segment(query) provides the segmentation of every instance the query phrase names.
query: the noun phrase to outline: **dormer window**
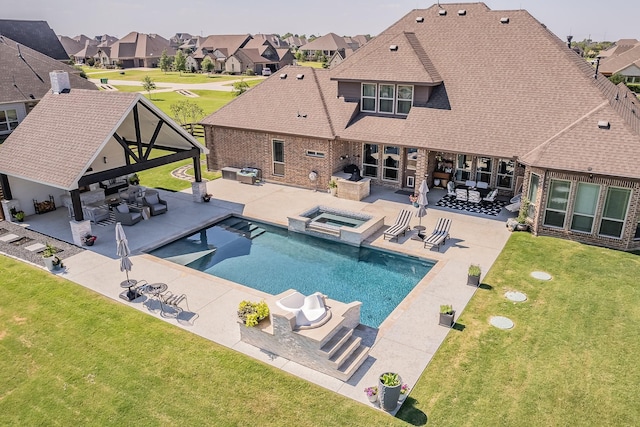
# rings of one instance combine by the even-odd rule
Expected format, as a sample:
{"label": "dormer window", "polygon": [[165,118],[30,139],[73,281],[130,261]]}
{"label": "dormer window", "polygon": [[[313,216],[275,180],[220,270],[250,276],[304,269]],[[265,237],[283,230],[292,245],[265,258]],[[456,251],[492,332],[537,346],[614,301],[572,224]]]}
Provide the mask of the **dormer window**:
{"label": "dormer window", "polygon": [[413,100],[413,86],[389,84],[362,83],[361,102],[361,111],[385,114],[407,115],[411,108]]}

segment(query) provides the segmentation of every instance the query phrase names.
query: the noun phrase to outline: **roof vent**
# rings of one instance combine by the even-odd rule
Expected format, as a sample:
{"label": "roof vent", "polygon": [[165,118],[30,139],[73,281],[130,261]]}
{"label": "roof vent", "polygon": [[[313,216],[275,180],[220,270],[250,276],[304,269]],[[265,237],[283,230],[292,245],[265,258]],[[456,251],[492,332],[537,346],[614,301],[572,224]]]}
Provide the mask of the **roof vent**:
{"label": "roof vent", "polygon": [[508,24],[510,20],[508,17],[502,17],[500,20],[501,23],[504,24]]}
{"label": "roof vent", "polygon": [[398,45],[390,45],[389,48],[390,51],[397,51],[398,49]]}
{"label": "roof vent", "polygon": [[464,9],[459,9],[461,10],[457,10],[459,11],[457,12],[459,16],[465,16],[466,14],[466,10]]}
{"label": "roof vent", "polygon": [[287,78],[287,74],[285,73],[283,73],[279,75],[280,79],[285,79]]}
{"label": "roof vent", "polygon": [[598,128],[603,129],[610,129],[610,122],[605,120],[600,120],[602,121],[598,121]]}
{"label": "roof vent", "polygon": [[297,74],[296,77],[296,79],[301,80],[304,78],[304,74]]}
{"label": "roof vent", "polygon": [[445,9],[440,9],[438,12],[439,15],[442,16],[446,16],[447,12]]}
{"label": "roof vent", "polygon": [[419,23],[423,23],[424,21],[424,17],[423,17],[419,16],[421,17],[416,17],[416,22]]}

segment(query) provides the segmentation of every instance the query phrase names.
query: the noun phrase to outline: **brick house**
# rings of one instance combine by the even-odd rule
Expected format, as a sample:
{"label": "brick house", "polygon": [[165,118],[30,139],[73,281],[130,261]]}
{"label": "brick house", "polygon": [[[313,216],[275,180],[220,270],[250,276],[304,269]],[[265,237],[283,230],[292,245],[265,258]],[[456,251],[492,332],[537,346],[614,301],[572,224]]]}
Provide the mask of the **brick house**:
{"label": "brick house", "polygon": [[350,163],[356,164],[373,185],[412,190],[425,177],[431,186],[443,176],[461,186],[467,180],[483,181],[506,197],[520,192],[531,201],[528,220],[534,234],[556,236],[623,250],[640,249],[640,169],[635,161],[621,161],[640,157],[640,121],[637,98],[623,84],[613,85],[525,10],[493,11],[482,3],[436,5],[424,10],[413,10],[331,70],[289,66],[203,120],[209,153],[208,166],[212,169],[249,166],[263,169],[264,180],[314,189],[308,175],[314,170],[323,184]]}

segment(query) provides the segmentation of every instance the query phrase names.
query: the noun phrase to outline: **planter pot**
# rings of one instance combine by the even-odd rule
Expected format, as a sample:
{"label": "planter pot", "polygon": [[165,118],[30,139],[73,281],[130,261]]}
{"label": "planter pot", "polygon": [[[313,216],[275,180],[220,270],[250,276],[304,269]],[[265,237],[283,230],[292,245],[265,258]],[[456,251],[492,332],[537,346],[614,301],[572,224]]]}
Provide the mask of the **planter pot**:
{"label": "planter pot", "polygon": [[478,287],[479,285],[480,280],[480,276],[474,276],[468,275],[468,278],[467,285],[472,286]]}
{"label": "planter pot", "polygon": [[520,231],[528,231],[529,227],[529,225],[527,224],[523,224],[518,223],[515,227],[515,230]]}
{"label": "planter pot", "polygon": [[334,196],[338,195],[337,194],[337,188],[330,188],[329,190],[331,195]]}
{"label": "planter pot", "polygon": [[419,208],[419,204],[417,202],[413,202],[412,205],[417,208],[418,206]]}
{"label": "planter pot", "polygon": [[401,393],[399,397],[399,402],[402,403],[403,403],[407,396],[406,392],[405,394],[403,394]]}
{"label": "planter pot", "polygon": [[49,256],[51,257],[43,257],[44,263],[46,267],[49,271],[54,271],[54,269],[55,269],[53,264],[54,258],[54,256]]}
{"label": "planter pot", "polygon": [[388,411],[394,410],[397,406],[400,395],[402,380],[398,375],[399,383],[397,386],[390,387],[383,384],[381,380],[379,380],[379,386],[378,384],[379,394],[380,406],[383,410]]}
{"label": "planter pot", "polygon": [[454,326],[455,309],[452,314],[448,314],[442,313],[439,314],[439,325],[445,326],[450,328]]}
{"label": "planter pot", "polygon": [[203,197],[203,202],[207,203],[210,202],[210,197]]}
{"label": "planter pot", "polygon": [[87,240],[89,241],[85,241],[85,245],[88,246],[93,246],[93,245],[95,241],[96,240]]}
{"label": "planter pot", "polygon": [[372,403],[376,403],[378,399],[378,395],[376,394],[377,395],[368,396],[369,401]]}

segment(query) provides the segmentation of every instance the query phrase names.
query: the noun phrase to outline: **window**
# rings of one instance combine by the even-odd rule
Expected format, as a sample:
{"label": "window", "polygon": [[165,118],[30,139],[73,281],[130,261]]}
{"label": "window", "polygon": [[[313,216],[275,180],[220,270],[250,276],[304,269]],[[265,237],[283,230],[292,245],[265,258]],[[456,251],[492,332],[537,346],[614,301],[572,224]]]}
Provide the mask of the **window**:
{"label": "window", "polygon": [[396,146],[384,146],[383,167],[383,180],[398,181],[399,177],[400,153],[400,148]]}
{"label": "window", "polygon": [[381,84],[379,87],[379,112],[384,113],[393,114],[394,110],[394,98],[395,86],[393,85]]}
{"label": "window", "polygon": [[505,159],[498,159],[497,183],[497,187],[507,189],[513,189],[513,179],[515,168],[515,163],[513,160]]}
{"label": "window", "polygon": [[601,235],[614,237],[618,238],[622,236],[623,227],[628,207],[631,190],[622,188],[610,187],[608,189],[602,216],[599,233]]}
{"label": "window", "polygon": [[17,127],[18,121],[17,110],[13,109],[9,109],[7,110],[0,110],[0,132],[7,132],[11,131]]}
{"label": "window", "polygon": [[488,185],[491,181],[492,171],[492,159],[488,157],[478,157],[476,160],[476,182],[486,182]]}
{"label": "window", "polygon": [[362,94],[361,111],[376,112],[376,84],[362,83]]}
{"label": "window", "polygon": [[585,183],[579,183],[577,189],[571,225],[571,230],[576,231],[590,233],[592,232],[594,218],[597,206],[600,190],[600,186],[598,185]]}
{"label": "window", "polygon": [[540,176],[532,173],[530,177],[530,181],[528,189],[528,199],[530,203],[529,206],[529,210],[526,215],[531,219],[535,214],[535,212]]}
{"label": "window", "polygon": [[634,239],[640,239],[640,217],[639,219],[636,228],[634,236]]}
{"label": "window", "polygon": [[458,154],[457,157],[457,162],[455,178],[458,181],[465,181],[470,179],[471,175],[472,157],[468,155]]}
{"label": "window", "polygon": [[284,141],[280,140],[272,140],[273,152],[273,175],[283,176],[285,175],[284,152]]}
{"label": "window", "polygon": [[325,153],[312,150],[307,150],[306,152],[306,156],[312,157],[323,158],[325,157]]}
{"label": "window", "polygon": [[569,194],[570,190],[570,181],[551,180],[549,195],[545,212],[544,225],[555,227],[564,227]]}
{"label": "window", "polygon": [[364,144],[363,153],[363,176],[373,177],[377,177],[378,173],[379,156],[377,144]]}
{"label": "window", "polygon": [[398,85],[398,91],[397,110],[396,108],[397,114],[408,115],[412,105],[413,95],[413,86]]}
{"label": "window", "polygon": [[407,154],[407,158],[406,169],[415,171],[417,168],[417,159],[418,155],[417,153],[418,149],[416,148],[407,148],[406,151]]}

